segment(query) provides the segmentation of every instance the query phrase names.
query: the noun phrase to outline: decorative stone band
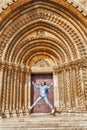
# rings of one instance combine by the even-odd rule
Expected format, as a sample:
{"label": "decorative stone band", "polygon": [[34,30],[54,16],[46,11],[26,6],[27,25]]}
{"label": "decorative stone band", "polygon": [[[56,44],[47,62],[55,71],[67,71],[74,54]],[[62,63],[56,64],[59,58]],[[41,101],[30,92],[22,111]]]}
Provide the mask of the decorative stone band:
{"label": "decorative stone band", "polygon": [[[81,4],[78,0],[64,0],[66,1],[76,8],[77,8],[79,12],[80,12],[85,16],[87,16],[87,9],[83,6],[85,5]],[[87,3],[83,3],[86,4],[87,4]],[[82,0],[84,1],[86,0]]]}
{"label": "decorative stone band", "polygon": [[72,67],[76,66],[81,67],[87,67],[87,60],[85,59],[79,59],[79,60],[68,62],[70,63],[63,64],[59,66],[55,66],[54,69],[55,72],[59,72],[60,71],[64,68],[65,69],[66,68],[67,70],[68,67]]}
{"label": "decorative stone band", "polygon": [[0,66],[2,69],[2,66],[6,68],[10,68],[10,67],[14,69],[22,70],[26,72],[30,72],[30,70],[29,66],[27,66],[19,64],[14,63],[10,63],[6,61],[0,61]]}
{"label": "decorative stone band", "polygon": [[[65,1],[72,5],[73,6],[78,9],[79,13],[80,12],[85,16],[87,16],[87,9],[83,6],[85,5],[83,5],[76,0],[63,0]],[[16,2],[20,1],[18,0],[1,0],[0,7],[0,14],[10,6]]]}
{"label": "decorative stone band", "polygon": [[[76,65],[78,66],[87,67],[87,60],[85,59],[77,59],[79,60],[68,62],[70,63],[65,63],[61,65],[57,66],[54,67],[55,72],[56,71],[60,71],[61,69],[73,66],[77,66]],[[28,72],[29,71],[30,73],[30,69],[31,70],[29,66],[19,64],[15,63],[13,63],[5,61],[0,61],[0,67],[3,67],[1,66],[6,67],[8,67],[6,68],[11,67],[15,69],[16,68],[17,69],[21,69],[25,71],[26,72],[27,71]]]}
{"label": "decorative stone band", "polygon": [[20,0],[1,0],[0,5],[0,14],[5,10],[11,5]]}

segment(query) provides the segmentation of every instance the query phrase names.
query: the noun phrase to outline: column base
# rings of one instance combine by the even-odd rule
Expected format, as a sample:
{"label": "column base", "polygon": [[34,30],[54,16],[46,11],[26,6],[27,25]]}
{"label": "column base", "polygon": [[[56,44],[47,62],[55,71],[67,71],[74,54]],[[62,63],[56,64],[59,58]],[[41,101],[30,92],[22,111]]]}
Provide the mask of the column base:
{"label": "column base", "polygon": [[11,117],[17,117],[17,113],[16,110],[12,110],[11,115]]}
{"label": "column base", "polygon": [[23,116],[23,112],[22,109],[19,109],[18,112],[18,116]]}
{"label": "column base", "polygon": [[5,116],[6,118],[10,118],[10,115],[9,110],[5,110]]}
{"label": "column base", "polygon": [[29,111],[28,108],[25,108],[24,113],[24,115],[29,115]]}

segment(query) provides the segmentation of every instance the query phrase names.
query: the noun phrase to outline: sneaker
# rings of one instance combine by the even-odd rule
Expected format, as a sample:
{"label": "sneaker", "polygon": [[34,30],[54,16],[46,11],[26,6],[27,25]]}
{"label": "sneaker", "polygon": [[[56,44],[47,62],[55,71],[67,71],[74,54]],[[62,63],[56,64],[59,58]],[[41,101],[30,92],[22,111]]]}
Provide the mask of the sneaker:
{"label": "sneaker", "polygon": [[32,110],[32,107],[30,106],[27,107],[31,110]]}
{"label": "sneaker", "polygon": [[55,110],[56,109],[52,109],[51,114],[54,114]]}

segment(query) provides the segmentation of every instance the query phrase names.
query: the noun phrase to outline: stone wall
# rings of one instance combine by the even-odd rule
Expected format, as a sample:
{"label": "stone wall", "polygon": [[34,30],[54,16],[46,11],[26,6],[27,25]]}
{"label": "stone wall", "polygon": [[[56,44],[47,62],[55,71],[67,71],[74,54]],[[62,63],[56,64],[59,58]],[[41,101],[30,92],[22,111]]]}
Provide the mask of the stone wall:
{"label": "stone wall", "polygon": [[57,111],[65,111],[68,113],[69,111],[78,112],[86,112],[87,110],[87,52],[87,24],[86,16],[84,16],[76,9],[70,4],[65,1],[60,1],[62,2],[51,0],[50,2],[44,1],[26,1],[29,3],[24,2],[20,3],[10,10],[5,13],[1,15],[1,31],[0,44],[1,42],[0,51],[0,74],[1,72],[0,81],[0,103],[1,115],[6,117],[15,116],[19,116],[29,114],[28,110],[25,106],[30,105],[30,89],[31,73],[41,73],[41,68],[37,67],[33,68],[36,62],[41,61],[48,60],[50,64],[45,70],[43,67],[43,73],[53,73],[54,77],[53,76],[54,84],[54,103]]}

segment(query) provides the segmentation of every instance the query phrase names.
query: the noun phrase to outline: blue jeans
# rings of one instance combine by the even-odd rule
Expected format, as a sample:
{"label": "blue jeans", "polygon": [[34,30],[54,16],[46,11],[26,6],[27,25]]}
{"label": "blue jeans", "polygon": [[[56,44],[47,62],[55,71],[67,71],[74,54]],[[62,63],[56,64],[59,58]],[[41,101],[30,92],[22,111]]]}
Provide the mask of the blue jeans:
{"label": "blue jeans", "polygon": [[52,109],[53,109],[53,107],[49,101],[47,97],[48,96],[41,97],[43,96],[39,96],[32,106],[31,105],[32,108],[37,105],[40,100],[44,99],[44,100],[48,106]]}

